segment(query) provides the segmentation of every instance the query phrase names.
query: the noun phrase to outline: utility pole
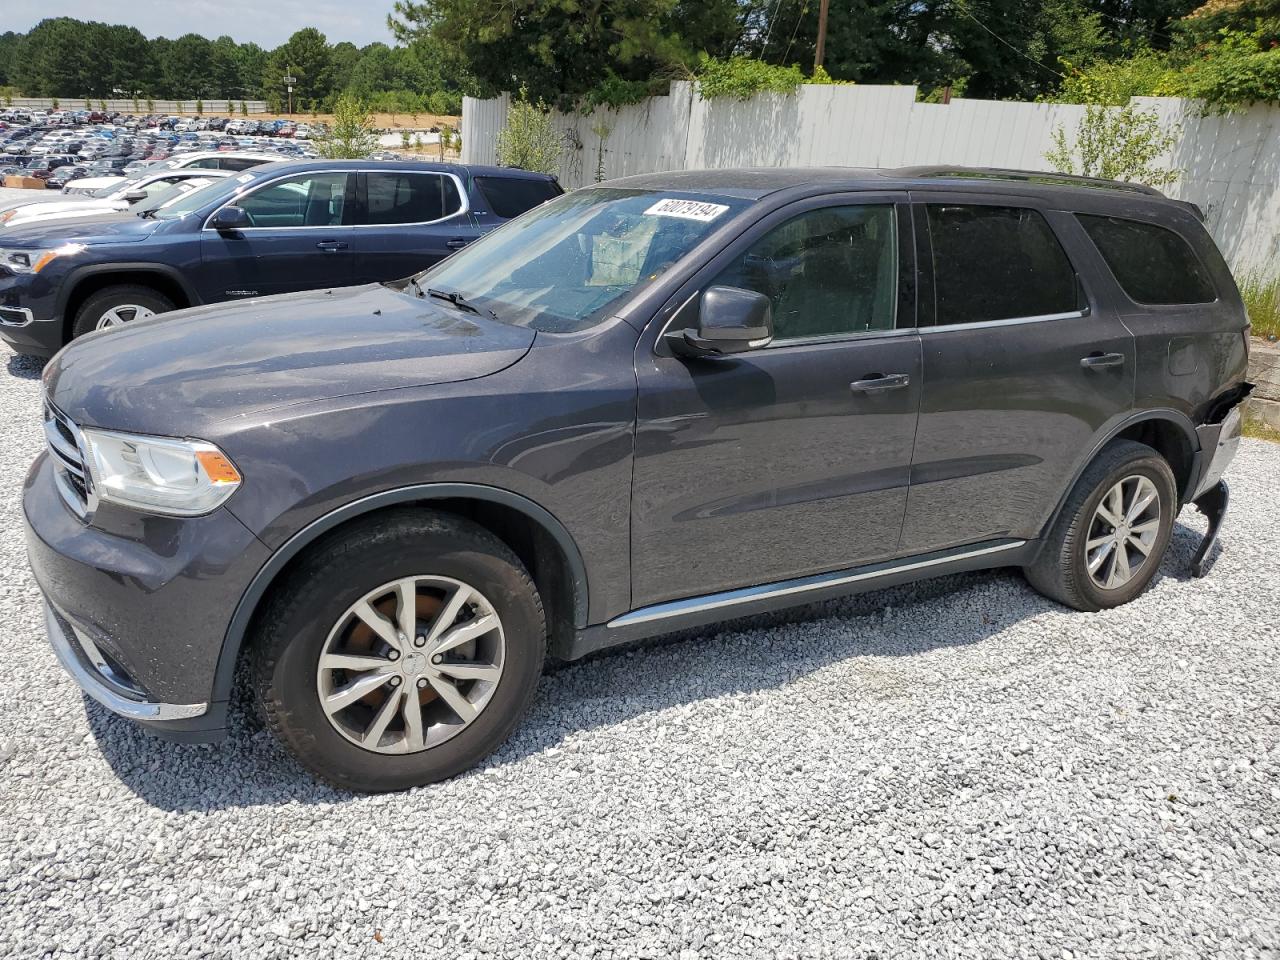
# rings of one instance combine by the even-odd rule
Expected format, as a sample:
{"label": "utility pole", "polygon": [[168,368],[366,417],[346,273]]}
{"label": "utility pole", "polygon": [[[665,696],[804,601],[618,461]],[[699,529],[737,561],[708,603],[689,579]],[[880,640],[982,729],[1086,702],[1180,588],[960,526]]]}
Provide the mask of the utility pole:
{"label": "utility pole", "polygon": [[820,0],[819,17],[815,53],[814,70],[815,74],[822,67],[824,59],[829,4],[829,0]]}

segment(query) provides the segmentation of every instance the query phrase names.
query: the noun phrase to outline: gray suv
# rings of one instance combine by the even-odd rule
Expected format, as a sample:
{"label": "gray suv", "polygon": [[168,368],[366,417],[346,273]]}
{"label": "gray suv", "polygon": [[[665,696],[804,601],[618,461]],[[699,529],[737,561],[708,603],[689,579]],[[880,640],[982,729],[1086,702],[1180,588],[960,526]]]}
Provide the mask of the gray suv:
{"label": "gray suv", "polygon": [[506,740],[530,703],[546,658],[569,660],[627,641],[733,617],[952,572],[1015,565],[1048,597],[1085,612],[1134,598],[1155,576],[1180,509],[1194,502],[1211,520],[1195,567],[1202,572],[1227,501],[1222,475],[1238,444],[1249,326],[1235,283],[1194,208],[1142,187],[1013,172],[918,168],[678,172],[632,177],[576,192],[534,209],[412,279],[190,309],[86,336],[62,350],[45,371],[47,451],[33,464],[24,493],[29,549],[55,654],[93,699],[167,737],[205,740],[220,736],[240,676],[281,742],[316,776],[354,790],[395,790],[448,777],[471,767]]}

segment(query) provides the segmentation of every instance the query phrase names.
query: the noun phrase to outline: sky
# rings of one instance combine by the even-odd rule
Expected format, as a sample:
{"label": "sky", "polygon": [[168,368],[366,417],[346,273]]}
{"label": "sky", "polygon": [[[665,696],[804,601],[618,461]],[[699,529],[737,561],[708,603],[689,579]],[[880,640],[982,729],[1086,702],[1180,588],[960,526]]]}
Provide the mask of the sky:
{"label": "sky", "polygon": [[62,16],[135,26],[148,37],[165,36],[173,39],[187,33],[196,33],[212,39],[225,33],[239,42],[254,42],[269,50],[285,42],[292,33],[305,26],[314,26],[323,32],[331,44],[347,40],[359,46],[375,41],[393,42],[385,20],[393,8],[393,0],[179,0],[126,0],[106,5],[99,0],[1,0],[0,30],[27,31],[42,19]]}

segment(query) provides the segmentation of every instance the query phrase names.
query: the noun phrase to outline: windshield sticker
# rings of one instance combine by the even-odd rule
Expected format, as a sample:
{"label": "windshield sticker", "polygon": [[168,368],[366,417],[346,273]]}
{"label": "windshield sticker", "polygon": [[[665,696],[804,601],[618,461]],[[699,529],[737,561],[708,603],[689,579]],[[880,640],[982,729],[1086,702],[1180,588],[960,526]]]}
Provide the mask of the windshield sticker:
{"label": "windshield sticker", "polygon": [[729,209],[727,205],[671,198],[667,198],[657,202],[644,211],[645,215],[658,216],[666,216],[705,222],[713,221]]}
{"label": "windshield sticker", "polygon": [[246,173],[236,178],[236,182],[243,184],[252,181],[256,176],[252,173]]}

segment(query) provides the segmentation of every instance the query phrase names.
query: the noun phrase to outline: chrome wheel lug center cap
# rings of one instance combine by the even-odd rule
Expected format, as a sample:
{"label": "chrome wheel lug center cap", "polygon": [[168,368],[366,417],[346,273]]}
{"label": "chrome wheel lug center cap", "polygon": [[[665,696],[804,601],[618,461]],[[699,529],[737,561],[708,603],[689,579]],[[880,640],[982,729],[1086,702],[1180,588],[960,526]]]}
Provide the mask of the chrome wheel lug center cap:
{"label": "chrome wheel lug center cap", "polygon": [[420,653],[414,652],[404,657],[401,667],[402,672],[409,677],[416,676],[424,671],[428,662],[426,656]]}

